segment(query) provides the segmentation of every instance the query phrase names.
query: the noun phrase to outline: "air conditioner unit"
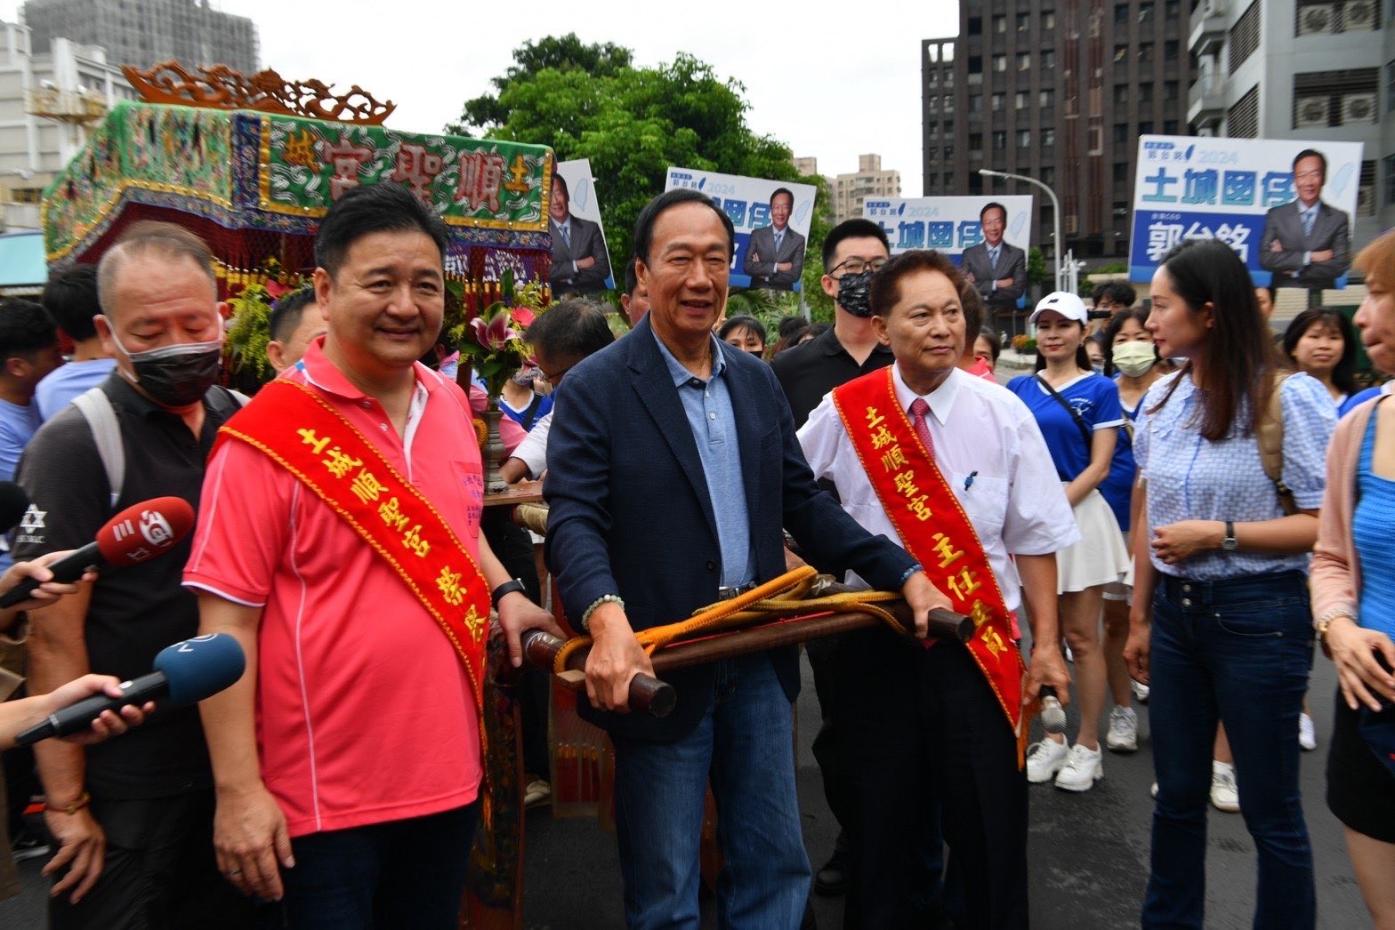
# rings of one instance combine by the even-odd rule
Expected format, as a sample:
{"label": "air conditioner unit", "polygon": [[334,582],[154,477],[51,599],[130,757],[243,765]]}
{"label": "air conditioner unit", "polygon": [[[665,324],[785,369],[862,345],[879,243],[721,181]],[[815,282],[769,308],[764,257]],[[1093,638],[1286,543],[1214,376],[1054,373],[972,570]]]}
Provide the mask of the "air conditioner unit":
{"label": "air conditioner unit", "polygon": [[1296,103],[1296,111],[1295,128],[1303,128],[1324,127],[1328,126],[1330,121],[1329,116],[1330,98],[1326,96],[1316,96],[1312,97],[1299,98]]}
{"label": "air conditioner unit", "polygon": [[1335,9],[1333,4],[1316,4],[1300,7],[1298,11],[1298,35],[1303,36],[1321,34],[1329,34],[1335,32]]}
{"label": "air conditioner unit", "polygon": [[1377,95],[1373,93],[1346,94],[1342,99],[1342,121],[1344,125],[1349,124],[1372,123],[1376,122],[1377,108]]}
{"label": "air conditioner unit", "polygon": [[1367,186],[1358,188],[1357,214],[1363,216],[1375,216],[1375,196],[1373,187]]}
{"label": "air conditioner unit", "polygon": [[1347,0],[1342,7],[1343,31],[1367,31],[1376,29],[1377,8],[1374,0]]}

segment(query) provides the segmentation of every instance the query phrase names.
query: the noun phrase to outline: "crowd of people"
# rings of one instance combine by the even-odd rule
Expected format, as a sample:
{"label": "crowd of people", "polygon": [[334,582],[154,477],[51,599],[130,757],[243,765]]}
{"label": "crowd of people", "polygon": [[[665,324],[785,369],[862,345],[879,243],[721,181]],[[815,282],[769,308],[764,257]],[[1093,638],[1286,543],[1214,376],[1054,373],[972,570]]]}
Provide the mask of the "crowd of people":
{"label": "crowd of people", "polygon": [[[1315,927],[1317,894],[1298,781],[1300,752],[1317,744],[1306,701],[1315,642],[1332,658],[1340,685],[1327,765],[1327,803],[1345,826],[1351,862],[1375,927],[1395,926],[1395,572],[1395,409],[1356,379],[1358,344],[1378,373],[1395,374],[1395,233],[1356,257],[1368,294],[1354,318],[1320,307],[1298,314],[1275,344],[1265,307],[1274,301],[1224,243],[1184,241],[1162,261],[1142,307],[1130,285],[1048,294],[1034,305],[1035,370],[998,383],[1002,343],[984,319],[1017,291],[1017,256],[988,249],[968,272],[937,251],[892,252],[879,224],[849,219],[824,238],[822,289],[836,304],[831,326],[725,315],[735,236],[730,219],[698,191],[670,190],[641,211],[620,305],[632,329],[615,340],[604,304],[560,294],[527,332],[535,360],[504,388],[506,480],[543,479],[548,534],[536,541],[485,506],[481,451],[468,424],[488,399],[441,370],[445,232],[440,220],[402,187],[383,183],[346,192],[319,225],[312,282],[274,307],[267,354],[279,376],[250,398],[221,387],[224,323],[207,245],[177,225],[135,223],[91,266],[56,272],[39,303],[0,304],[0,471],[29,495],[0,593],[27,576],[43,582],[29,601],[0,614],[5,642],[23,642],[30,697],[0,706],[0,747],[52,710],[147,672],[158,649],[198,633],[232,636],[248,658],[242,679],[197,707],[109,710],[79,737],[6,754],[13,809],[36,765],[52,844],[50,922],[55,928],[456,927],[489,749],[482,724],[485,638],[501,634],[516,665],[526,629],[565,635],[543,601],[532,549],[540,541],[567,623],[591,638],[580,714],[610,734],[626,925],[637,929],[699,926],[700,842],[708,786],[718,803],[719,924],[763,930],[811,926],[810,892],[846,895],[845,928],[1017,928],[1029,925],[1027,823],[1033,784],[1088,793],[1105,774],[1106,752],[1136,752],[1146,702],[1155,775],[1150,872],[1140,920],[1148,928],[1204,926],[1207,805],[1242,814],[1257,851],[1256,927]],[[628,712],[632,680],[654,668],[637,634],[779,578],[796,559],[857,587],[901,592],[915,621],[913,638],[882,627],[806,643],[821,715],[813,752],[841,835],[818,871],[806,857],[795,785],[793,717],[801,654],[788,646],[669,673],[679,701],[665,719]],[[50,580],[48,564],[90,540],[115,511],[166,494],[196,506],[197,530],[165,556],[68,584]],[[547,799],[546,675],[521,690],[528,800]],[[1074,733],[1038,732],[1032,718],[1048,696],[1080,708]],[[932,637],[928,616],[939,607],[973,618],[969,642]],[[74,348],[60,367],[59,326]]]}

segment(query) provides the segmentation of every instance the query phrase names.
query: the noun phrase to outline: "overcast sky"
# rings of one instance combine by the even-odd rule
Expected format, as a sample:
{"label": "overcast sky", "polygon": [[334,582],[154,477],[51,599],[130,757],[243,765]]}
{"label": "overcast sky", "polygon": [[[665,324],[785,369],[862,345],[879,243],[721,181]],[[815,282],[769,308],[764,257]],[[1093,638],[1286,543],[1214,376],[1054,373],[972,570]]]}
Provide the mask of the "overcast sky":
{"label": "overcast sky", "polygon": [[[316,78],[345,88],[355,83],[398,106],[387,125],[404,131],[437,132],[458,115],[464,100],[490,90],[488,81],[511,64],[511,51],[525,40],[575,31],[584,42],[614,42],[633,49],[637,65],[654,65],[686,50],[746,86],[752,129],[780,138],[798,155],[815,155],[824,175],[856,171],[858,153],[880,152],[884,168],[900,170],[903,196],[921,195],[920,39],[957,33],[957,3],[952,0],[926,0],[828,8],[816,3],[799,5],[722,0],[684,5],[628,5],[538,0],[525,4],[444,3],[421,0],[214,0],[223,11],[251,17],[259,29],[262,66],[276,68],[286,79]],[[15,21],[19,2],[0,2],[0,16]]]}

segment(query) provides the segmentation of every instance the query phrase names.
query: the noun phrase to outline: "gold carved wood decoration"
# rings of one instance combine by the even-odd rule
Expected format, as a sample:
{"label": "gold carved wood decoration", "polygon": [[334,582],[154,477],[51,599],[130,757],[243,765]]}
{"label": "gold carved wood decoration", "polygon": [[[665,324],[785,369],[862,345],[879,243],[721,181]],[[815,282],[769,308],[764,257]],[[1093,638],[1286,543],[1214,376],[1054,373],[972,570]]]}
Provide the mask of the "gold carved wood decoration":
{"label": "gold carved wood decoration", "polygon": [[355,84],[346,94],[334,95],[331,87],[317,80],[291,82],[284,80],[275,70],[267,69],[248,77],[224,65],[198,68],[193,74],[174,59],[144,70],[123,65],[123,73],[145,102],[232,110],[245,109],[340,122],[375,125],[383,123],[396,107],[391,101],[381,102]]}

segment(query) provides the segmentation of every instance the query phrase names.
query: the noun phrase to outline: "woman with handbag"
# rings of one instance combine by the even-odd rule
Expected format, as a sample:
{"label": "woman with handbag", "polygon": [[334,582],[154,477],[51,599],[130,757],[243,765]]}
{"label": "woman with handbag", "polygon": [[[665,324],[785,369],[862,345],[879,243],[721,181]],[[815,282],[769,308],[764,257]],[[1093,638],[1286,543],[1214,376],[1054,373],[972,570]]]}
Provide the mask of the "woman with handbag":
{"label": "woman with handbag", "polygon": [[[1374,927],[1384,930],[1395,928],[1395,740],[1395,571],[1395,407],[1384,393],[1358,407],[1340,422],[1329,449],[1326,484],[1311,572],[1312,607],[1318,636],[1337,669],[1339,684],[1327,771],[1327,798],[1330,809],[1345,826],[1348,851]],[[1365,273],[1367,296],[1354,318],[1373,365],[1386,374],[1395,373],[1395,233],[1388,233],[1359,253],[1353,265]]]}
{"label": "woman with handbag", "polygon": [[[1162,355],[1186,359],[1179,371],[1157,382],[1145,396],[1134,439],[1142,499],[1135,539],[1135,587],[1125,656],[1133,676],[1150,683],[1150,724],[1158,792],[1153,816],[1151,870],[1142,916],[1143,928],[1202,928],[1205,896],[1206,812],[1212,781],[1212,749],[1218,722],[1224,723],[1234,757],[1241,809],[1257,850],[1258,880],[1255,928],[1313,928],[1315,901],[1312,855],[1299,794],[1298,718],[1311,667],[1313,633],[1305,570],[1317,530],[1316,510],[1322,499],[1324,453],[1335,422],[1335,409],[1323,385],[1301,373],[1283,379],[1244,264],[1224,242],[1185,241],[1168,254],[1152,280],[1152,310],[1147,324]],[[1281,422],[1281,470],[1271,481],[1260,437]]]}
{"label": "woman with handbag", "polygon": [[1100,632],[1104,585],[1119,581],[1128,568],[1128,556],[1117,520],[1098,488],[1108,475],[1123,417],[1117,388],[1111,380],[1094,372],[1084,347],[1087,311],[1078,295],[1057,291],[1041,299],[1028,322],[1036,327],[1038,350],[1036,375],[1016,377],[1006,386],[1023,400],[1039,425],[1081,532],[1081,541],[1057,553],[1057,566],[1060,621],[1075,664],[1076,696],[1081,716],[1075,745],[1067,748],[1064,736],[1049,734],[1028,750],[1027,781],[1038,784],[1053,780],[1058,788],[1078,792],[1088,791],[1103,775],[1099,730],[1108,682]]}

